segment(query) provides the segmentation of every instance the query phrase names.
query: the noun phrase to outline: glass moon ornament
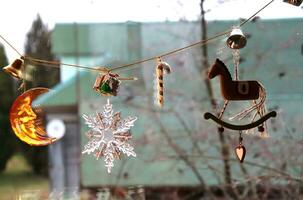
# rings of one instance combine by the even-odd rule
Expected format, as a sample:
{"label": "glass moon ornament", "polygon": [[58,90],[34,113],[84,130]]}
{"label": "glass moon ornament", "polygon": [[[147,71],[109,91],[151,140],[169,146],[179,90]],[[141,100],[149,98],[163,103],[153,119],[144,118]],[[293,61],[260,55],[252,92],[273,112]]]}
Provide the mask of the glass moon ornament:
{"label": "glass moon ornament", "polygon": [[17,98],[14,102],[11,108],[10,113],[10,120],[11,126],[15,134],[19,139],[28,144],[34,146],[43,146],[48,145],[52,143],[58,139],[56,138],[52,138],[47,135],[43,125],[43,120],[39,113],[41,113],[41,109],[32,106],[32,102],[39,96],[50,91],[48,88],[37,87],[32,89],[28,90],[19,96]]}

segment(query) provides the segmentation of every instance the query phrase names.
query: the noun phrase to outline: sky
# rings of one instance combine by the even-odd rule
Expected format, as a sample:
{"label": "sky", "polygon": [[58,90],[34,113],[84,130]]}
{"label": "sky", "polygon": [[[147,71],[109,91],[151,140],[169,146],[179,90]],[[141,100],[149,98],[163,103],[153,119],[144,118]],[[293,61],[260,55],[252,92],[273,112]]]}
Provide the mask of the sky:
{"label": "sky", "polygon": [[[185,20],[197,20],[200,15],[200,0],[21,0],[1,0],[0,25],[0,34],[15,46],[19,51],[23,52],[26,34],[30,29],[32,22],[39,13],[42,18],[43,22],[47,24],[50,29],[57,23],[67,23],[114,22],[137,21],[142,22],[163,21],[167,20],[174,21],[182,19]],[[206,20],[225,20],[232,19],[247,18],[270,0],[205,0]],[[258,15],[263,19],[282,18],[303,18],[303,3],[300,8],[283,2],[283,0],[274,0],[276,1]],[[18,55],[5,44],[7,54],[10,61],[14,60]]]}

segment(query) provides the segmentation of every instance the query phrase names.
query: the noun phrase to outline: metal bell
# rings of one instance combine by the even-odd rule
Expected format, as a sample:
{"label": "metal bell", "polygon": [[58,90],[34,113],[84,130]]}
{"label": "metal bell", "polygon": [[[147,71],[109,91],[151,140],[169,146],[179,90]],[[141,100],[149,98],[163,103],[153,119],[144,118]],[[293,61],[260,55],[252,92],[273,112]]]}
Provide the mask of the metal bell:
{"label": "metal bell", "polygon": [[284,0],[282,1],[293,5],[298,6],[303,2],[303,0]]}
{"label": "metal bell", "polygon": [[13,76],[18,79],[22,79],[22,69],[23,63],[24,63],[22,59],[16,59],[13,63],[5,67],[3,67],[3,71]]}
{"label": "metal bell", "polygon": [[226,42],[228,47],[232,49],[240,49],[246,46],[246,41],[247,43],[246,37],[243,33],[241,29],[239,28],[233,28],[233,29],[230,34],[229,37],[228,37]]}

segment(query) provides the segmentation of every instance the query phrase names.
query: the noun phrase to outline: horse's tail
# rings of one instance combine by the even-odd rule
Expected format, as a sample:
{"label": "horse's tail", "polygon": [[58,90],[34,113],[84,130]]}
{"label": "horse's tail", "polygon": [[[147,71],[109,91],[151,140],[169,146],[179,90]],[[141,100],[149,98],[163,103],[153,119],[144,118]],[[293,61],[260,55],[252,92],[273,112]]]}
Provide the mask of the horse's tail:
{"label": "horse's tail", "polygon": [[231,120],[239,119],[240,120],[246,117],[250,114],[255,110],[257,110],[258,113],[263,114],[265,113],[265,107],[266,95],[266,91],[264,87],[258,81],[259,87],[259,97],[258,101],[254,101],[255,103],[251,107],[247,108],[233,116],[234,117],[228,118]]}

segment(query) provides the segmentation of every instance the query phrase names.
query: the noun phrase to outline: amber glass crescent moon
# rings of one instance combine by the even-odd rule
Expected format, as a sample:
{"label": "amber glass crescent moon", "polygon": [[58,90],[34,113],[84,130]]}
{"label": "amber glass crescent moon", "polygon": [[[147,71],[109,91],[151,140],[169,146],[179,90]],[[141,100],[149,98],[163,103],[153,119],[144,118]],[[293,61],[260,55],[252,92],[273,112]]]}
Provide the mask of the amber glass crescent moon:
{"label": "amber glass crescent moon", "polygon": [[30,145],[35,146],[43,146],[48,145],[54,142],[57,139],[48,137],[45,131],[44,127],[41,122],[43,121],[37,114],[32,106],[32,102],[39,96],[42,94],[49,92],[48,88],[37,87],[39,88],[33,88],[25,92],[21,95],[17,97],[12,106],[10,112],[10,120],[11,126],[16,136],[24,142]]}

